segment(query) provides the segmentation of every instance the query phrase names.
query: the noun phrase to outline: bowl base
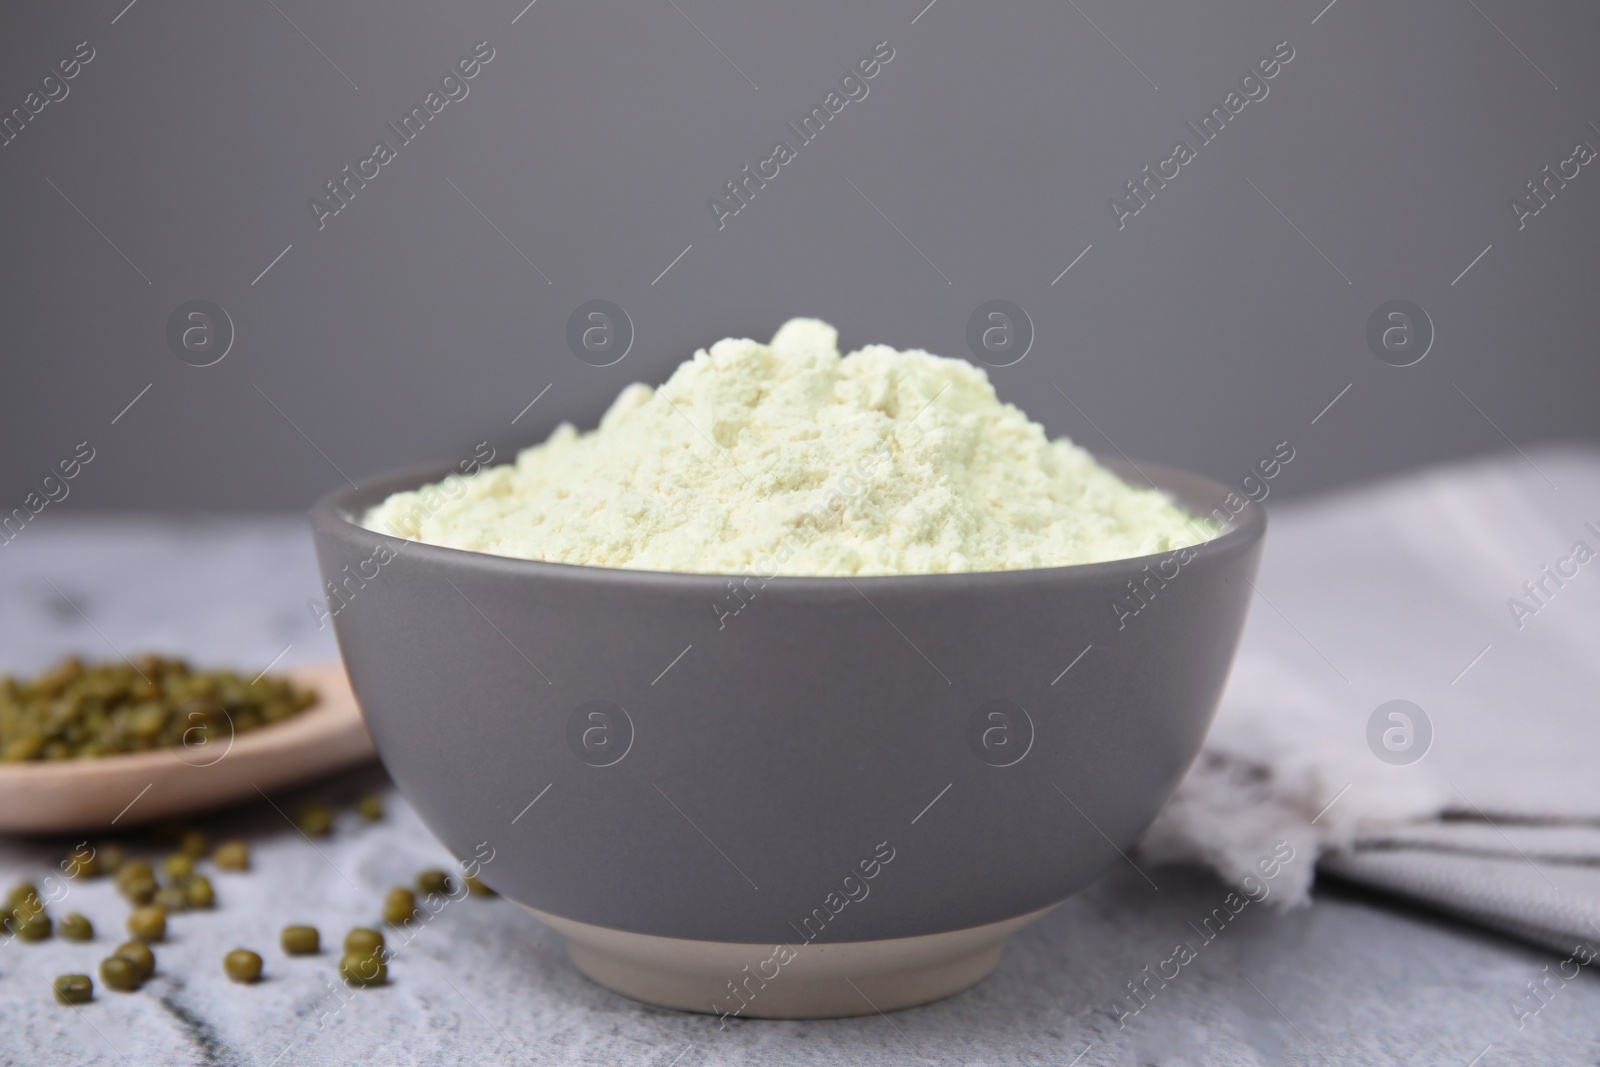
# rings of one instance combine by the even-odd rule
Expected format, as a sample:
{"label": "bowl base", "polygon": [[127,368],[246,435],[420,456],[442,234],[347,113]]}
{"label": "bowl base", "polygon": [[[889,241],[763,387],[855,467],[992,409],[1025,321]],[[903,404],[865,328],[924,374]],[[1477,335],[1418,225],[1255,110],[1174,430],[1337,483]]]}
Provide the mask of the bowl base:
{"label": "bowl base", "polygon": [[976,927],[896,939],[778,946],[680,939],[627,932],[574,921],[531,908],[526,909],[565,937],[572,963],[591,980],[624,996],[655,1006],[732,1018],[812,1019],[857,1016],[907,1008],[942,999],[976,985],[997,966],[1007,938],[1052,909],[1053,905],[1023,915]]}

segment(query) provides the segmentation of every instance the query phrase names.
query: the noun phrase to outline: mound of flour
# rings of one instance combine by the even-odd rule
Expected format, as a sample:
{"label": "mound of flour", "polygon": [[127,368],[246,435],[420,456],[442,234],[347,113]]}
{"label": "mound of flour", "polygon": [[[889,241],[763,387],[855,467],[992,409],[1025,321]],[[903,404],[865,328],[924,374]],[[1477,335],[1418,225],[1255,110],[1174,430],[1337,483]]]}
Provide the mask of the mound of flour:
{"label": "mound of flour", "polygon": [[568,423],[509,463],[391,497],[364,516],[367,528],[437,545],[534,560],[677,572],[844,576],[1006,570],[1081,564],[1173,550],[1214,537],[1214,525],[1190,516],[1155,490],[1131,487],[1065,438],[1053,441],[1020,410],[999,400],[984,371],[964,361],[877,345],[840,357],[836,329],[815,319],[786,322],[769,344],[729,338],[695,354],[659,389],[636,383],[623,390],[594,431],[581,433]]}

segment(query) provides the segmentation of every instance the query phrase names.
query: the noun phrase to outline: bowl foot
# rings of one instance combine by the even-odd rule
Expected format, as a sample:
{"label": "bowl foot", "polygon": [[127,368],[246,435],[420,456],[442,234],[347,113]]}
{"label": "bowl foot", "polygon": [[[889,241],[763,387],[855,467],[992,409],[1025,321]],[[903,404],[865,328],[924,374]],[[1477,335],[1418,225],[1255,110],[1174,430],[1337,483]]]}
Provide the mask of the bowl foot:
{"label": "bowl foot", "polygon": [[615,992],[655,1006],[729,1017],[801,1019],[856,1016],[907,1008],[945,998],[977,984],[997,966],[1006,941],[1014,932],[1052,910],[1048,907],[1000,922],[940,933],[876,941],[774,945],[687,940],[621,931],[574,921],[528,907],[530,912],[564,936],[574,965],[590,979]]}

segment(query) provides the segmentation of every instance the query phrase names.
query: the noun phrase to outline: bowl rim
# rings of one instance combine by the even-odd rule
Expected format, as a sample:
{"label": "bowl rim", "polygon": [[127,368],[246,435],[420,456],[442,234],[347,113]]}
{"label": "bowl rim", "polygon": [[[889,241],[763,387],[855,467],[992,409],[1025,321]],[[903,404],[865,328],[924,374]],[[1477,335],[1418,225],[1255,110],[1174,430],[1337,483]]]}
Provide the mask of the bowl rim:
{"label": "bowl rim", "polygon": [[1129,483],[1144,481],[1187,510],[1202,513],[1202,497],[1222,506],[1229,495],[1245,501],[1215,539],[1141,556],[1053,567],[934,573],[846,576],[762,574],[752,569],[744,572],[686,572],[614,567],[535,560],[430,544],[366,528],[354,517],[393,494],[440,481],[458,466],[450,462],[437,462],[396,469],[324,493],[307,512],[314,532],[346,540],[377,538],[375,545],[436,563],[512,578],[544,578],[571,581],[624,582],[667,586],[723,588],[728,582],[755,577],[767,588],[827,591],[867,583],[881,590],[917,588],[931,583],[950,590],[968,585],[1100,577],[1139,571],[1153,562],[1189,549],[1195,558],[1229,555],[1246,550],[1264,537],[1267,521],[1265,508],[1221,482],[1162,464],[1132,460],[1122,455],[1093,453],[1095,460]]}

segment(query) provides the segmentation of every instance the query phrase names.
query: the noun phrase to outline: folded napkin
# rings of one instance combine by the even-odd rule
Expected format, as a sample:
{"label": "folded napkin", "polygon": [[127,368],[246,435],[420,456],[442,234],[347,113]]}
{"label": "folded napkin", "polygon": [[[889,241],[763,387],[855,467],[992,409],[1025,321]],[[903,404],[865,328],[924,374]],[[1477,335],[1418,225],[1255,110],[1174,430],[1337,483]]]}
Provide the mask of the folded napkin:
{"label": "folded napkin", "polygon": [[1231,883],[1248,886],[1285,841],[1297,858],[1273,870],[1273,898],[1285,905],[1308,903],[1315,870],[1376,888],[1564,953],[1593,959],[1600,939],[1600,706],[1600,449],[1558,446],[1447,466],[1273,510],[1262,569],[1239,655],[1203,753],[1139,848],[1150,861],[1202,862]]}

